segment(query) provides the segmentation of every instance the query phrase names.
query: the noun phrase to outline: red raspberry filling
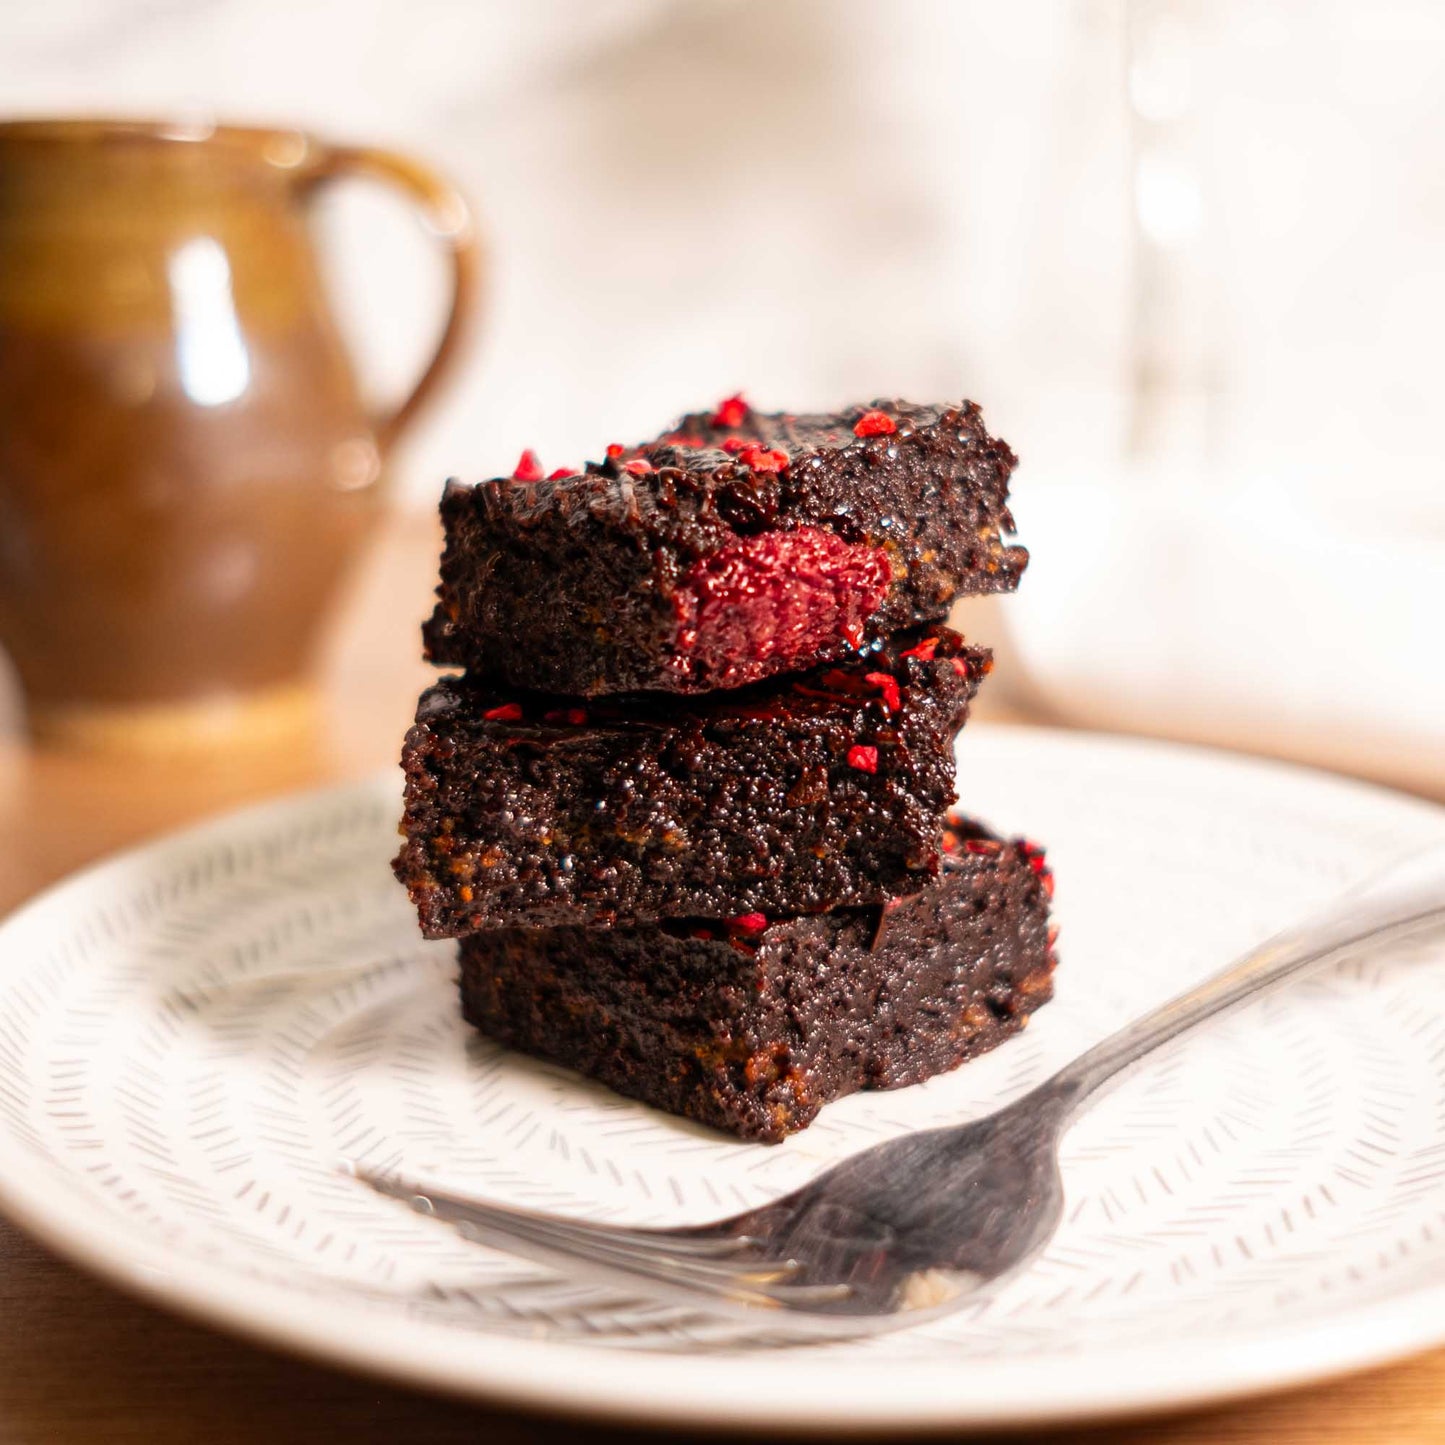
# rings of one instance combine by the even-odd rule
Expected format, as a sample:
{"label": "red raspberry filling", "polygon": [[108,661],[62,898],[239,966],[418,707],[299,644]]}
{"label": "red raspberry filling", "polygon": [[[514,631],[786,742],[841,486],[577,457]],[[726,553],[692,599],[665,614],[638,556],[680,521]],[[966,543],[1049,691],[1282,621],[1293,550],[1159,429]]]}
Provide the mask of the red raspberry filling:
{"label": "red raspberry filling", "polygon": [[848,543],[833,533],[813,527],[740,538],[692,567],[673,599],[679,626],[675,645],[682,664],[690,672],[705,670],[719,684],[738,685],[791,667],[808,665],[838,640],[861,637],[865,620],[882,604],[893,578],[889,559],[882,550],[862,543]]}

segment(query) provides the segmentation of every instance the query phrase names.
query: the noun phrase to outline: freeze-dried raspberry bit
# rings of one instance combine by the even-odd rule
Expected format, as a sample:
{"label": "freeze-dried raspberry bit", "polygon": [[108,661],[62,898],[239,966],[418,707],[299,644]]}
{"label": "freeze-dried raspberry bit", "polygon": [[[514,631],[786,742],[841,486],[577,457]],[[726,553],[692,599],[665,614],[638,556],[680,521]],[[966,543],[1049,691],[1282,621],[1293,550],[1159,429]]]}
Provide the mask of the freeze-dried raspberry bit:
{"label": "freeze-dried raspberry bit", "polygon": [[617,443],[607,444],[605,451],[606,458],[615,460],[624,455],[626,448],[621,444]]}
{"label": "freeze-dried raspberry bit", "polygon": [[899,657],[906,658],[915,658],[925,661],[933,661],[939,640],[935,635],[923,640],[914,647],[902,652]]}
{"label": "freeze-dried raspberry bit", "polygon": [[493,707],[482,713],[484,720],[512,722],[521,721],[524,715],[522,706],[514,701]]}
{"label": "freeze-dried raspberry bit", "polygon": [[645,459],[639,458],[625,462],[622,469],[633,476],[643,476],[653,473],[655,469],[652,463]]}
{"label": "freeze-dried raspberry bit", "polygon": [[897,425],[893,418],[881,410],[874,409],[865,412],[858,420],[853,427],[854,434],[861,438],[894,434],[897,430]]}
{"label": "freeze-dried raspberry bit", "polygon": [[746,442],[742,439],[737,437],[726,437],[721,443],[721,449],[731,455],[736,455],[744,450],[748,446],[757,444]]}
{"label": "freeze-dried raspberry bit", "polygon": [[1046,851],[1042,846],[1024,838],[1020,845],[1033,873],[1038,877],[1047,897],[1053,898],[1055,885],[1053,872],[1046,860]]}
{"label": "freeze-dried raspberry bit", "polygon": [[883,706],[890,713],[897,713],[902,707],[901,691],[898,682],[891,674],[883,672],[873,672],[865,675],[865,681],[881,690]]}
{"label": "freeze-dried raspberry bit", "polygon": [[742,425],[746,420],[751,409],[741,394],[736,394],[722,400],[711,419],[711,423],[714,427],[731,428]]}
{"label": "freeze-dried raspberry bit", "polygon": [[552,481],[559,480],[578,475],[576,469],[565,467],[560,467],[548,474],[547,480]]}
{"label": "freeze-dried raspberry bit", "polygon": [[535,451],[529,448],[522,452],[512,474],[513,480],[526,483],[531,483],[543,480],[545,474]]}
{"label": "freeze-dried raspberry bit", "polygon": [[749,912],[735,917],[729,920],[729,927],[742,933],[755,934],[764,930],[767,925],[766,915],[761,912]]}
{"label": "freeze-dried raspberry bit", "polygon": [[847,762],[850,767],[869,774],[876,774],[878,769],[878,750],[876,746],[855,744],[848,751]]}
{"label": "freeze-dried raspberry bit", "polygon": [[788,455],[782,450],[765,448],[756,443],[748,443],[737,453],[739,461],[756,471],[779,472],[788,466]]}

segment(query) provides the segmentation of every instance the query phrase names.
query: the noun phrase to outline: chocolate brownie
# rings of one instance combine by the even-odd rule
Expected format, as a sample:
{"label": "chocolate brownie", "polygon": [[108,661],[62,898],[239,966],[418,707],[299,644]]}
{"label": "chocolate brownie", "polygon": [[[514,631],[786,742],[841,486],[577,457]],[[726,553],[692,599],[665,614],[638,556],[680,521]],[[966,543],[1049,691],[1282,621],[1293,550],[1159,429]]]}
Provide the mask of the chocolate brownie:
{"label": "chocolate brownie", "polygon": [[630,450],[617,446],[581,474],[543,473],[529,452],[514,478],[447,487],[441,506],[446,535],[437,609],[424,631],[430,660],[523,687],[577,696],[648,690],[688,693],[735,687],[839,658],[899,629],[944,617],[958,595],[1013,590],[1027,561],[1026,551],[1003,540],[1014,529],[1006,494],[1016,458],[1007,445],[987,435],[976,405],[925,406],[889,400],[823,417],[757,413],[734,397],[713,413],[688,416],[654,442]]}
{"label": "chocolate brownie", "polygon": [[807,913],[880,901],[922,886],[937,870],[944,809],[954,800],[953,738],[992,656],[942,626],[893,637],[866,658],[735,691],[687,699],[655,694],[581,702],[446,678],[425,692],[402,752],[407,794],[396,875],[407,885],[428,937],[456,936],[487,927],[603,924],[664,918]]}
{"label": "chocolate brownie", "polygon": [[625,929],[502,929],[471,935],[461,944],[461,988],[464,1017],[494,1040],[565,1065],[658,1108],[752,1139],[773,1143],[809,1124],[823,1104],[857,1090],[894,1088],[920,1082],[1000,1043],[1052,995],[1053,935],[1047,913],[1053,881],[1039,849],[1020,840],[1003,842],[977,823],[955,822],[940,877],[921,891],[883,906],[794,918],[671,921]]}

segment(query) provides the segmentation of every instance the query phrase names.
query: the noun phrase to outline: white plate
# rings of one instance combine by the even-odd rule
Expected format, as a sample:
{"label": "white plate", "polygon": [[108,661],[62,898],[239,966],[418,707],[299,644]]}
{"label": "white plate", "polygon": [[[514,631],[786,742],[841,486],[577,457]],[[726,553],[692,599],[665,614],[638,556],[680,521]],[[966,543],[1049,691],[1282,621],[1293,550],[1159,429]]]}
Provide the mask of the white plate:
{"label": "white plate", "polygon": [[1186,1042],[1100,1103],[1068,1136],[1066,1224],[1037,1266],[994,1296],[943,1322],[868,1341],[782,1349],[720,1337],[683,1313],[586,1290],[475,1246],[348,1181],[334,1166],[341,1155],[436,1173],[501,1198],[614,1219],[692,1221],[760,1202],[856,1148],[919,1125],[962,1119],[1009,1098],[1124,1019],[1226,963],[1232,955],[1396,852],[1445,836],[1445,810],[1322,776],[1178,748],[1040,731],[971,728],[963,745],[962,796],[986,819],[1046,841],[1057,869],[1061,951],[1057,998],[1020,1038],[954,1074],[899,1093],[855,1097],[828,1108],[813,1128],[776,1149],[729,1142],[470,1037],[454,1009],[451,947],[418,942],[407,902],[387,874],[397,811],[395,778],[255,809],[114,860],[51,891],[0,928],[0,1203],[19,1223],[69,1258],[136,1292],[271,1344],[446,1391],[595,1414],[738,1425],[1013,1425],[1195,1403],[1323,1376],[1445,1341],[1445,947],[1425,947],[1304,982]]}

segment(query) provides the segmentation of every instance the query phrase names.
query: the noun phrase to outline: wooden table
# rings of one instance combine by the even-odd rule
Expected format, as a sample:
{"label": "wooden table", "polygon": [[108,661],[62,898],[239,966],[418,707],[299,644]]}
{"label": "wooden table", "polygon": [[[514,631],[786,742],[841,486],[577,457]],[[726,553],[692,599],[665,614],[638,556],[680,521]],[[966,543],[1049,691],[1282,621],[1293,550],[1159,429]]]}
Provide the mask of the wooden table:
{"label": "wooden table", "polygon": [[[429,1399],[258,1350],[133,1301],[59,1263],[0,1221],[0,1445],[145,1441],[150,1445],[240,1442],[396,1442],[618,1440],[632,1437],[627,1430],[594,1429]],[[429,526],[413,522],[392,528],[360,579],[325,669],[325,725],[319,738],[238,749],[185,762],[79,756],[31,749],[20,734],[13,698],[0,707],[0,908],[8,909],[61,875],[95,857],[200,816],[289,789],[364,776],[390,763],[427,671],[417,658],[415,625],[429,598],[436,543]],[[1186,1442],[1308,1443],[1445,1441],[1445,1355],[1444,1351],[1355,1379],[1180,1419],[1038,1438],[1182,1445]]]}

